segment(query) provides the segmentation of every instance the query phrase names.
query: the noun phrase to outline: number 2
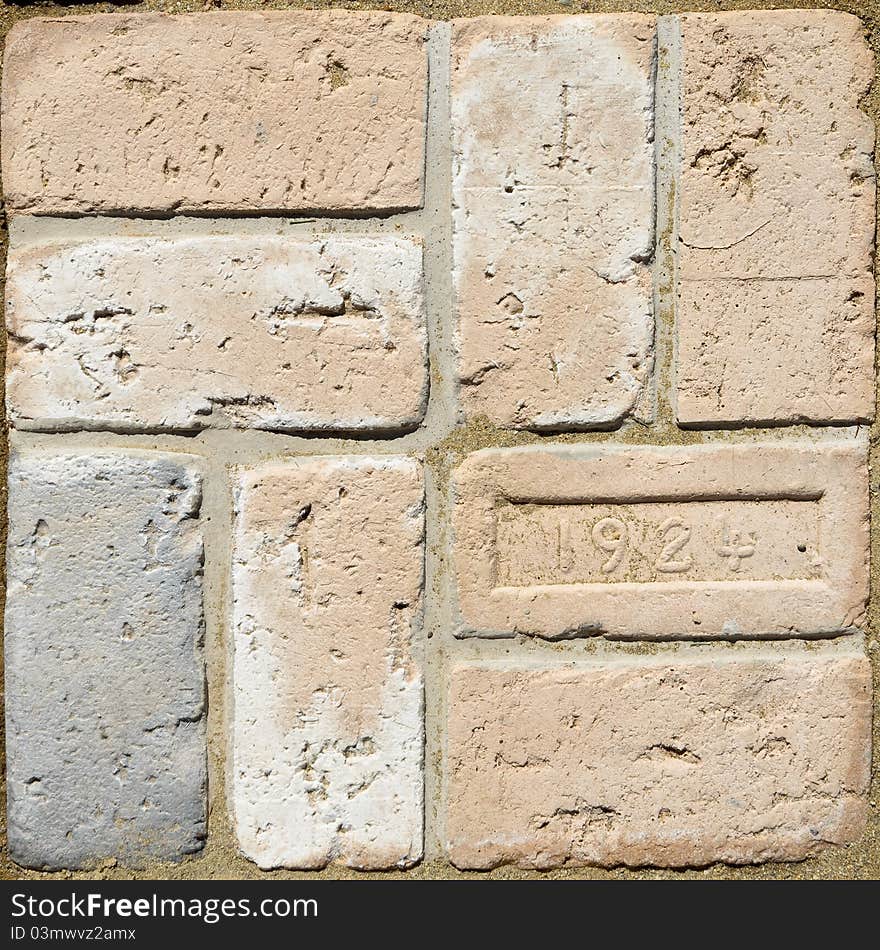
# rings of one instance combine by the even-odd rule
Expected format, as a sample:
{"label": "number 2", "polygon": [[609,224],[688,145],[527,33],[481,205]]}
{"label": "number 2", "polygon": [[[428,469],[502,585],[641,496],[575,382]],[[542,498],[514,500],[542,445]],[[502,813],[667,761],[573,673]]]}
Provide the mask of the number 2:
{"label": "number 2", "polygon": [[[659,526],[659,532],[662,539],[666,540],[655,565],[657,571],[665,573],[677,573],[684,572],[690,569],[693,563],[691,555],[687,553],[681,560],[675,557],[690,540],[691,530],[679,517],[670,517]],[[677,532],[673,536],[669,537],[672,532]]]}

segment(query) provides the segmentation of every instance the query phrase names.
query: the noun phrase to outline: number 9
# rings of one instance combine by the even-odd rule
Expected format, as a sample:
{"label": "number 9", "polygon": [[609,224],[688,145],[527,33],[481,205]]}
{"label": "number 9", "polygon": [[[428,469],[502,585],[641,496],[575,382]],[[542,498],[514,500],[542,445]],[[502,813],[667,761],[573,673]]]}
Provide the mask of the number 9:
{"label": "number 9", "polygon": [[625,553],[627,528],[621,520],[611,517],[606,517],[597,522],[592,529],[592,538],[596,547],[610,556],[600,568],[603,573],[612,573],[620,564]]}

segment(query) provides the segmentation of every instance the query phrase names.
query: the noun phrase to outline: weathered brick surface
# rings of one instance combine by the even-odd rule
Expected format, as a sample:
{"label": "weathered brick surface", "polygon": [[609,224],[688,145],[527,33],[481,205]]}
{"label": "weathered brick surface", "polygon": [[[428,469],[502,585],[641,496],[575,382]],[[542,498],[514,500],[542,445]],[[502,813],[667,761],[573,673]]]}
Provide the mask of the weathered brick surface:
{"label": "weathered brick surface", "polygon": [[168,456],[125,452],[74,454],[34,452],[12,456],[9,479],[8,581],[5,626],[5,658],[10,852],[15,861],[31,867],[87,867],[114,857],[127,864],[173,859],[201,848],[205,833],[205,701],[202,657],[202,546],[198,524],[201,496],[200,477],[187,462]]}
{"label": "weathered brick surface", "polygon": [[626,638],[820,635],[845,630],[863,621],[868,592],[869,528],[866,442],[852,441],[805,444],[738,444],[725,446],[610,448],[596,446],[548,449],[484,450],[473,455],[455,472],[455,568],[463,632],[510,636],[517,632],[555,638],[600,634]]}
{"label": "weathered brick surface", "polygon": [[423,702],[418,639],[421,630],[424,514],[421,466],[403,457],[372,458],[338,457],[269,464],[241,473],[237,485],[234,567],[234,702],[232,796],[238,839],[243,852],[262,867],[316,868],[335,860],[361,869],[406,866],[421,858],[422,849]]}
{"label": "weathered brick surface", "polygon": [[506,426],[541,429],[590,428],[618,423],[636,404],[650,371],[653,328],[649,261],[653,250],[653,62],[656,19],[648,15],[597,17],[478,18],[453,24],[452,98],[454,268],[461,395],[464,411]]}
{"label": "weathered brick surface", "polygon": [[825,847],[854,840],[864,827],[870,766],[870,666],[859,646],[785,656],[747,654],[720,660],[631,660],[540,669],[481,664],[454,669],[448,705],[446,839],[449,858],[461,868],[489,868],[508,861],[523,867],[550,868],[567,864],[697,866],[719,861],[746,863],[770,860],[798,860]]}
{"label": "weathered brick surface", "polygon": [[[868,433],[820,427],[873,417],[873,128],[859,106],[873,69],[859,22],[836,12],[490,17],[439,24],[388,12],[222,12],[198,16],[28,17],[8,34],[2,93],[3,183],[11,219],[6,288],[6,400],[11,448],[6,661],[10,857],[26,866],[55,869],[145,865],[198,851],[211,824],[233,829],[185,873],[237,873],[233,848],[260,869],[395,869],[448,857],[459,866],[684,865],[794,860],[857,838],[865,828],[870,754],[870,674],[861,627],[869,627]],[[763,439],[721,432],[674,434],[675,427],[781,426]],[[653,303],[676,324],[659,326],[655,380]],[[206,804],[206,752],[216,767]]]}
{"label": "weathered brick surface", "polygon": [[209,16],[119,15],[30,20],[17,24],[8,40],[3,73],[3,178],[7,208],[46,214],[140,210],[160,212],[310,210],[386,210],[419,206],[422,201],[427,69],[424,41],[425,21],[402,13],[301,12],[216,12]]}
{"label": "weathered brick surface", "polygon": [[858,108],[873,75],[873,64],[859,19],[833,11],[750,12],[682,16],[682,154],[681,158],[677,386],[678,420],[688,424],[869,420],[873,414],[874,285],[872,276],[875,194],[873,121]]}
{"label": "weathered brick surface", "polygon": [[119,239],[13,249],[9,260],[6,317],[10,339],[7,374],[8,414],[17,428],[46,429],[106,428],[125,431],[195,429],[212,425],[285,430],[397,430],[415,427],[423,414],[427,397],[426,342],[421,245],[394,237],[338,237],[312,241],[238,236],[233,238]]}

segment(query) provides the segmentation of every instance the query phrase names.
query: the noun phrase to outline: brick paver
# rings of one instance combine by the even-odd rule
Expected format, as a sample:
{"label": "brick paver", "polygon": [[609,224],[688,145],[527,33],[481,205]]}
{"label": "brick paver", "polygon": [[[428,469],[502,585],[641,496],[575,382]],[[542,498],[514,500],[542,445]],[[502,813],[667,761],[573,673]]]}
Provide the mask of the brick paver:
{"label": "brick paver", "polygon": [[317,12],[237,12],[195,16],[141,14],[29,20],[16,25],[7,42],[3,91],[3,178],[6,204],[12,210],[46,214],[135,211],[172,212],[307,210],[382,211],[419,206],[422,202],[427,68],[424,40],[425,21],[401,13]]}
{"label": "brick paver", "polygon": [[7,325],[10,336],[7,383],[10,416],[18,428],[49,429],[183,430],[230,426],[295,431],[377,431],[413,428],[423,416],[427,397],[426,342],[421,246],[395,237],[354,236],[307,242],[280,238],[232,238],[123,239],[13,249],[8,266]]}
{"label": "brick paver", "polygon": [[201,575],[203,554],[199,525],[202,481],[187,459],[143,453],[103,452],[78,454],[35,452],[14,455],[10,463],[5,658],[10,854],[23,865],[44,868],[91,867],[110,859],[137,865],[153,859],[171,860],[201,849],[205,834],[205,712]]}
{"label": "brick paver", "polygon": [[424,515],[421,468],[410,459],[339,457],[289,463],[272,463],[242,473],[237,481],[235,548],[233,556],[234,694],[233,754],[230,773],[238,839],[244,852],[262,867],[316,868],[334,859],[362,869],[410,865],[422,854],[423,702],[418,640],[421,629]]}
{"label": "brick paver", "polygon": [[450,859],[461,868],[487,868],[506,861],[522,867],[551,868],[568,864],[698,866],[720,861],[739,863],[773,860],[797,860],[826,847],[855,839],[864,827],[870,766],[870,667],[862,651],[848,647],[825,656],[804,651],[795,656],[733,655],[723,660],[693,659],[677,661],[642,659],[549,668],[523,668],[505,664],[460,666],[452,672],[449,710],[445,841]]}
{"label": "brick paver", "polygon": [[671,448],[648,447],[485,450],[471,456],[455,473],[455,561],[462,631],[494,635],[532,634],[554,638],[602,634],[627,638],[817,635],[846,630],[863,621],[868,592],[868,495],[865,441],[792,445],[760,444]]}
{"label": "brick paver", "polygon": [[6,644],[9,854],[34,868],[138,867],[200,850],[211,814],[208,860],[196,858],[184,876],[242,874],[241,855],[258,869],[407,869],[424,859],[470,868],[624,864],[679,867],[798,859],[858,839],[866,825],[870,755],[870,517],[868,421],[874,416],[874,138],[865,92],[874,69],[864,23],[836,11],[481,17],[444,24],[404,14],[332,10],[20,17],[6,40],[2,97],[2,173],[8,212],[6,415],[11,449]]}
{"label": "brick paver", "polygon": [[680,190],[679,298],[677,312],[677,416],[687,424],[870,420],[874,407],[873,350],[874,324],[873,256],[875,191],[873,121],[858,107],[875,71],[859,19],[835,11],[741,13],[682,16],[682,145]]}
{"label": "brick paver", "polygon": [[465,413],[484,416],[501,425],[538,429],[593,428],[620,422],[635,406],[651,369],[652,311],[649,261],[653,251],[653,91],[654,17],[630,15],[605,17],[478,18],[454,24],[452,100],[454,268],[461,397]]}

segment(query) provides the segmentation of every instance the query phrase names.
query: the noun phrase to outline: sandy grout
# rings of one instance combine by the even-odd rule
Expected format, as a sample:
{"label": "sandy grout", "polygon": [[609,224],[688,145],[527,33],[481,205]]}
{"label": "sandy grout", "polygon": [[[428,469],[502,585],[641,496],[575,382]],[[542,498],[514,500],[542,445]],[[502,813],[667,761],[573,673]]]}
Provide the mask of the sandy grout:
{"label": "sandy grout", "polygon": [[675,361],[675,316],[677,285],[678,192],[680,171],[681,45],[679,18],[675,16],[660,16],[657,25],[657,58],[655,80],[655,111],[654,130],[656,165],[656,236],[654,270],[655,352],[654,376],[657,398],[657,424],[665,428],[676,428],[674,387]]}
{"label": "sandy grout", "polygon": [[[426,164],[426,212],[431,216],[432,226],[426,233],[426,273],[430,341],[431,391],[426,421],[427,430],[439,441],[454,428],[457,411],[455,358],[451,315],[453,310],[451,213],[450,60],[451,29],[449,23],[435,23],[429,32],[429,95]],[[447,537],[447,529],[439,475],[428,462],[425,467],[426,516],[423,644],[424,648],[425,732],[424,811],[425,855],[428,861],[441,856],[438,804],[442,782],[441,752],[443,731],[442,698],[445,694],[445,672],[442,647],[447,627],[445,592],[447,564],[444,554]]]}

